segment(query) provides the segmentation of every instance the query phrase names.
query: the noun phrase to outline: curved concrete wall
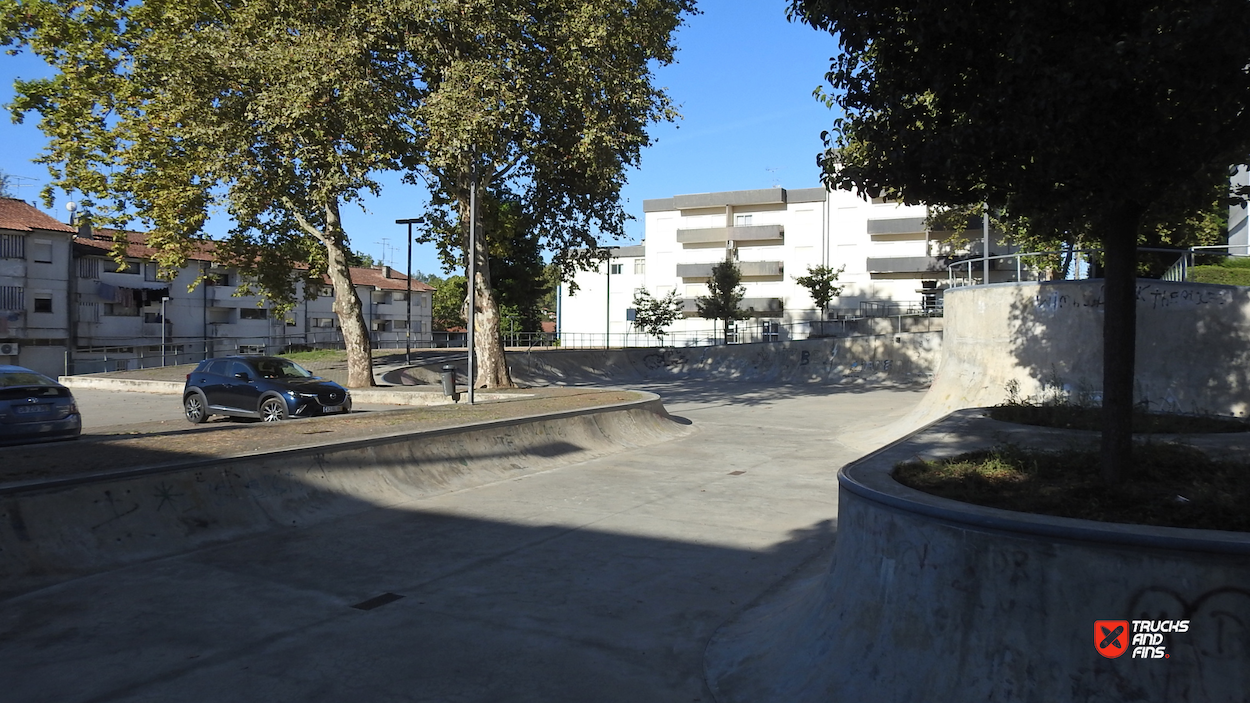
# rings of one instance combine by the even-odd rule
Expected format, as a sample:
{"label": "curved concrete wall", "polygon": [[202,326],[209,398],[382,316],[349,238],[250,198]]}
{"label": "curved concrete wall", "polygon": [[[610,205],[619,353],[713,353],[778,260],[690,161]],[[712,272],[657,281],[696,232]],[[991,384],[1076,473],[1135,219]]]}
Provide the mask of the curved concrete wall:
{"label": "curved concrete wall", "polygon": [[[897,701],[1194,701],[1231,703],[1250,700],[1250,536],[1240,533],[1119,525],[1014,513],[941,499],[898,485],[888,474],[897,463],[942,446],[945,437],[977,435],[970,410],[845,468],[840,475],[838,532],[829,573],[803,581],[724,628],[709,647],[706,659],[709,681],[721,702]],[[1104,658],[1094,647],[1094,620],[1189,619],[1189,632],[1167,636],[1167,659]]]}
{"label": "curved concrete wall", "polygon": [[830,338],[706,347],[641,348],[602,350],[548,350],[530,353],[516,352],[507,355],[514,378],[523,383],[625,383],[638,380],[699,380],[787,383],[929,382],[936,368],[941,346],[941,332],[901,332],[895,334]]}
{"label": "curved concrete wall", "polygon": [[[915,409],[880,436],[890,440],[962,408],[991,406],[1006,401],[1008,382],[1018,382],[1020,396],[1036,399],[1059,392],[1097,404],[1101,400],[1102,362],[1103,283],[1099,280],[994,284],[948,290],[945,295],[945,318],[940,363],[928,393]],[[1142,279],[1137,284],[1136,398],[1154,410],[1246,416],[1250,409],[1250,289],[1244,287],[1159,281]]]}
{"label": "curved concrete wall", "polygon": [[182,465],[0,489],[0,597],[125,564],[161,557],[266,531],[293,528],[427,496],[511,478],[673,438],[692,430],[670,419],[656,395],[646,400],[617,406],[423,433],[410,433],[236,459],[199,461]]}

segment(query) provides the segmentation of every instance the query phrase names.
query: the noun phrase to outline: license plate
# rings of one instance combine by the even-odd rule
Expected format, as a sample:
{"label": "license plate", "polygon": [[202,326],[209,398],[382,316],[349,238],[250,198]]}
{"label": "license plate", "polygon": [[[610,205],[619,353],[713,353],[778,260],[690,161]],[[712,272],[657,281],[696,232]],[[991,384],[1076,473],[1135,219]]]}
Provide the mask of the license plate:
{"label": "license plate", "polygon": [[35,414],[47,412],[52,406],[45,404],[37,404],[35,405],[30,405],[18,406],[14,408],[16,414]]}
{"label": "license plate", "polygon": [[344,406],[338,405],[333,406],[323,406],[323,412],[329,413],[336,412],[341,412]]}

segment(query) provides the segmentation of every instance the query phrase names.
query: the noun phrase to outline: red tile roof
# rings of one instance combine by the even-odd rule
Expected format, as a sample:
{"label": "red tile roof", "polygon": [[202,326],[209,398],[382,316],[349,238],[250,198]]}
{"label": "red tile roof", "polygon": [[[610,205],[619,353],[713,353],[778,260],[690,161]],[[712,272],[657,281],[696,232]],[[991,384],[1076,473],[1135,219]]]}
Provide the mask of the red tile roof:
{"label": "red tile roof", "polygon": [[[74,240],[75,244],[99,250],[103,255],[111,252],[114,245],[114,236],[115,230],[105,229],[94,230],[92,237],[76,236]],[[138,232],[126,232],[128,243],[126,252],[127,256],[143,259],[152,259],[156,253],[155,249],[146,245],[146,234]],[[212,261],[215,242],[206,241],[201,243],[187,258],[197,261]]]}
{"label": "red tile roof", "polygon": [[28,232],[36,230],[73,233],[77,231],[75,227],[62,223],[31,205],[21,200],[10,198],[0,198],[0,229]]}
{"label": "red tile roof", "polygon": [[[402,273],[394,271],[388,266],[365,268],[352,267],[350,270],[353,283],[357,285],[371,286],[383,290],[393,290],[398,291],[407,290],[407,280]],[[413,292],[430,291],[436,290],[433,287],[419,280],[413,279],[411,284]]]}

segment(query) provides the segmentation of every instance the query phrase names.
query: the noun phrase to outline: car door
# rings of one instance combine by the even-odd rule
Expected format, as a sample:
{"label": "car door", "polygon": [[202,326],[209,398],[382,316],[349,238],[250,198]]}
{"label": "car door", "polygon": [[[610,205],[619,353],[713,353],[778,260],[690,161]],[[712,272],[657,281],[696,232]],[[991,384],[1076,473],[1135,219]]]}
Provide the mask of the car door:
{"label": "car door", "polygon": [[[239,360],[231,360],[228,365],[227,372],[224,379],[224,400],[222,404],[228,407],[248,411],[256,411],[260,393],[257,382],[258,378],[257,372],[246,362]],[[245,375],[240,379],[239,374]]]}
{"label": "car door", "polygon": [[209,406],[225,406],[226,392],[225,384],[226,374],[229,364],[227,360],[217,359],[211,361],[202,368],[192,372],[190,379],[190,385],[200,390],[204,395]]}

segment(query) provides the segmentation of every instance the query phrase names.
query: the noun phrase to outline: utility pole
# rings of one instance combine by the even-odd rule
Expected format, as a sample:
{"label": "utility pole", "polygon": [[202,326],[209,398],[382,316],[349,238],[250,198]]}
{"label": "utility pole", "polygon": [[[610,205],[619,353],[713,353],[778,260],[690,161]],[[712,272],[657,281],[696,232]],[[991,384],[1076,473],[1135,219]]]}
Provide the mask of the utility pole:
{"label": "utility pole", "polygon": [[398,219],[395,224],[407,224],[407,262],[406,275],[407,285],[406,308],[406,353],[405,360],[406,364],[411,364],[411,359],[412,299],[412,225],[419,219]]}

